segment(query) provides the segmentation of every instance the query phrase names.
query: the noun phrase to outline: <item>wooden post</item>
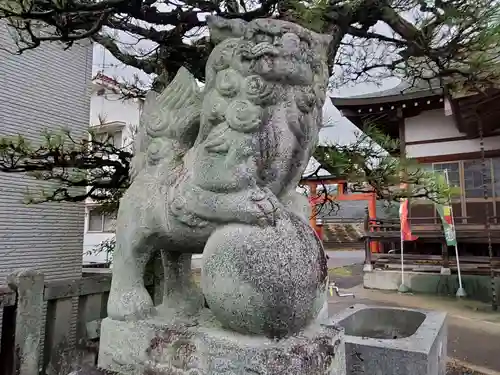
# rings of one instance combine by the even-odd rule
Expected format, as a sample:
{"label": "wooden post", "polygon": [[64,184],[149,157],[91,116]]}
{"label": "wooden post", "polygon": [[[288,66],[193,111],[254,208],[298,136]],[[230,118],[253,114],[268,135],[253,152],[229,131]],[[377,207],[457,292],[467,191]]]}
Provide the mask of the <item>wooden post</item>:
{"label": "wooden post", "polygon": [[346,194],[346,192],[344,190],[344,186],[345,182],[343,181],[341,181],[337,183],[337,195],[341,196],[342,195]]}
{"label": "wooden post", "polygon": [[14,346],[15,338],[16,316],[16,304],[6,306],[3,308],[2,325],[1,335],[0,352],[0,374],[10,375],[15,374],[15,344]]}
{"label": "wooden post", "polygon": [[373,271],[372,258],[372,252],[370,246],[370,239],[367,237],[365,237],[364,247],[365,251],[365,260],[363,270],[365,272],[369,272]]}
{"label": "wooden post", "polygon": [[[370,225],[376,218],[376,197],[374,193],[370,198],[368,204],[368,226],[370,231],[373,231],[373,227]],[[378,253],[380,250],[378,241],[370,241],[370,251],[373,252]]]}
{"label": "wooden post", "polygon": [[39,375],[39,363],[41,336],[43,320],[44,290],[44,277],[42,273],[32,269],[22,269],[10,274],[7,279],[9,285],[12,289],[17,291],[17,307],[15,323],[14,348],[14,367],[16,375]]}
{"label": "wooden post", "polygon": [[451,275],[451,270],[449,264],[449,255],[448,246],[446,242],[442,242],[442,265],[440,273],[443,275]]}
{"label": "wooden post", "polygon": [[400,156],[402,159],[406,159],[406,136],[405,121],[403,112],[401,108],[397,108],[396,115],[398,119],[398,127],[400,150]]}
{"label": "wooden post", "polygon": [[[316,233],[318,233],[317,216],[317,214],[316,205],[312,205],[312,208],[310,220],[310,224]],[[317,192],[317,187],[315,182],[311,182],[313,183],[308,183],[308,185],[310,189],[310,196],[313,200],[316,196]]]}
{"label": "wooden post", "polygon": [[372,252],[371,247],[371,240],[369,236],[370,230],[370,217],[369,210],[370,212],[369,206],[366,210],[365,220],[364,225],[364,229],[365,235],[364,242],[365,258],[363,270],[365,272],[371,272],[373,269],[371,257]]}
{"label": "wooden post", "polygon": [[317,232],[316,232],[320,240],[323,241],[323,223],[319,224],[317,224]]}

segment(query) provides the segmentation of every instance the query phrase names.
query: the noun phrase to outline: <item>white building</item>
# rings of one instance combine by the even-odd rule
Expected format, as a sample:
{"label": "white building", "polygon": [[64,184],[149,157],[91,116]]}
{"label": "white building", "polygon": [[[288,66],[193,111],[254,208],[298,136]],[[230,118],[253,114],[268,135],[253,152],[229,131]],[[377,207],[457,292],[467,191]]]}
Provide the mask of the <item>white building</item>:
{"label": "white building", "polygon": [[[86,136],[88,127],[90,104],[90,84],[92,73],[92,45],[82,42],[65,51],[59,43],[47,43],[33,50],[26,51],[21,55],[12,54],[16,47],[6,23],[0,20],[0,103],[0,137],[5,137],[21,135],[34,146],[43,141],[43,131],[57,132],[66,127],[76,139]],[[44,187],[48,192],[54,185],[19,173],[0,173],[0,285],[4,282],[5,276],[17,268],[33,267],[43,272],[47,280],[61,280],[81,277],[81,250],[83,241],[82,228],[84,220],[84,205],[80,203],[46,203],[29,205],[25,204],[28,189],[35,195]]]}
{"label": "white building", "polygon": [[[332,102],[349,119],[362,130],[366,124],[376,124],[380,130],[395,139],[399,139],[401,153],[430,169],[448,171],[450,182],[460,190],[460,198],[457,197],[453,204],[454,214],[468,224],[483,224],[485,220],[485,201],[483,187],[483,172],[486,173],[486,182],[493,182],[493,188],[488,189],[487,205],[491,216],[498,216],[500,211],[500,128],[497,121],[499,110],[500,94],[494,91],[489,97],[474,94],[449,96],[439,88],[430,89],[425,83],[411,87],[405,82],[394,88],[378,93],[342,98],[332,98]],[[434,222],[436,211],[432,203],[417,201],[411,208],[411,216],[422,218],[420,222],[430,221]],[[483,171],[481,143],[484,149],[486,171]],[[479,136],[479,127],[482,126],[483,140]]]}
{"label": "white building", "polygon": [[[121,147],[131,149],[135,130],[139,124],[139,119],[143,103],[142,99],[132,98],[126,98],[123,93],[123,87],[113,79],[102,74],[97,74],[92,83],[91,107],[90,124],[96,134],[113,142],[116,147]],[[85,227],[84,233],[83,258],[84,264],[93,263],[104,263],[108,261],[106,253],[95,253],[96,246],[103,242],[114,237],[114,229],[115,218],[111,215],[102,214],[96,210],[97,204],[91,200],[87,200],[86,204]]]}
{"label": "white building", "polygon": [[[488,237],[485,224],[489,216],[493,253],[497,257],[500,242],[498,238],[500,210],[500,126],[497,119],[500,112],[500,90],[490,90],[487,95],[473,93],[453,95],[437,86],[431,89],[425,82],[414,86],[403,83],[391,89],[376,93],[342,98],[332,98],[333,104],[350,120],[362,130],[367,125],[375,124],[386,134],[399,141],[399,154],[418,162],[422,168],[437,171],[447,171],[450,184],[457,189],[452,199],[453,218],[456,225],[460,254],[470,256],[489,256]],[[421,229],[425,242],[421,240],[414,243],[414,247],[407,250],[423,256],[442,254],[443,268],[449,268],[449,258],[452,251],[442,245],[441,222],[434,203],[427,199],[412,199],[409,215],[413,230],[418,234]],[[394,239],[385,232],[383,240],[390,246],[399,242],[399,231]]]}

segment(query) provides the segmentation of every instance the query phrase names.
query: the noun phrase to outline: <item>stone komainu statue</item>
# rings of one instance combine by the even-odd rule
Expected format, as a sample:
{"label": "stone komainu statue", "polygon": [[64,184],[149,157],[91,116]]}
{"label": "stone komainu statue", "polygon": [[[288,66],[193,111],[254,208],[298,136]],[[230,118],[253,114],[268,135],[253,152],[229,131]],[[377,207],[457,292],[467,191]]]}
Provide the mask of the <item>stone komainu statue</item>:
{"label": "stone komainu statue", "polygon": [[[321,243],[308,223],[309,208],[307,200],[294,191],[317,142],[328,76],[326,56],[330,39],[291,23],[268,19],[261,19],[248,22],[210,17],[208,22],[212,40],[216,45],[207,62],[205,87],[201,91],[193,76],[185,69],[180,69],[175,78],[162,94],[149,93],[144,108],[132,166],[132,183],[121,202],[118,216],[112,284],[108,307],[109,317],[116,320],[197,316],[204,308],[205,298],[216,319],[226,327],[242,333],[281,337],[297,332],[317,317],[325,302],[327,275],[326,261]],[[145,265],[156,251],[161,251],[165,275],[163,303],[155,308],[143,282]],[[191,280],[191,255],[201,253],[203,257],[201,289]]]}

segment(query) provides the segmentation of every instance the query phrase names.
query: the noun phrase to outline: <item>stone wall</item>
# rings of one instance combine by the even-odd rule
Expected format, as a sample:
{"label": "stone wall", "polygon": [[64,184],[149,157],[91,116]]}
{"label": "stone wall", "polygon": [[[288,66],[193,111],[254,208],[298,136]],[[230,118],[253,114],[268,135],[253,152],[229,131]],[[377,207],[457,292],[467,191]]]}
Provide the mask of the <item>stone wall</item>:
{"label": "stone wall", "polygon": [[[35,375],[41,372],[48,375],[67,374],[73,370],[75,365],[96,365],[101,322],[107,315],[107,302],[111,281],[111,274],[96,274],[65,281],[46,281],[44,274],[32,269],[23,269],[12,273],[8,278],[8,286],[0,286],[0,308],[3,312],[3,330],[1,334],[0,357],[0,374]],[[78,302],[78,312],[76,332],[77,340],[76,347],[70,343],[72,332],[72,318],[75,298]],[[152,295],[156,295],[153,285],[153,276],[147,276],[146,281]],[[45,315],[44,306],[47,306]]]}
{"label": "stone wall", "polygon": [[[458,288],[458,275],[443,275],[434,273],[414,272],[405,272],[405,284],[409,287],[412,292],[448,296],[454,296]],[[375,270],[364,274],[364,287],[369,289],[388,290],[398,290],[401,283],[401,271]],[[479,275],[462,275],[462,282],[468,298],[480,301],[487,302],[491,302],[491,284],[489,276]],[[495,281],[496,285],[496,294],[499,295],[500,291],[500,277],[496,277]]]}

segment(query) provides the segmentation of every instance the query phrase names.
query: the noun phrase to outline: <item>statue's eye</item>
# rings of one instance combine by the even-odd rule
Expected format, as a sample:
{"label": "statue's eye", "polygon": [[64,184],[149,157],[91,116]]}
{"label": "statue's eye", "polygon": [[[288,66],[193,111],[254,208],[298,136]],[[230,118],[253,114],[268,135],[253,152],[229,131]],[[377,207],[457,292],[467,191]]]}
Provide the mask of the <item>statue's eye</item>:
{"label": "statue's eye", "polygon": [[271,43],[273,42],[273,38],[269,35],[261,33],[259,33],[254,36],[255,43],[262,43],[264,42]]}
{"label": "statue's eye", "polygon": [[310,44],[306,41],[302,39],[301,40],[299,46],[300,50],[303,51],[308,51],[310,48]]}

